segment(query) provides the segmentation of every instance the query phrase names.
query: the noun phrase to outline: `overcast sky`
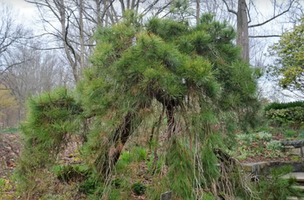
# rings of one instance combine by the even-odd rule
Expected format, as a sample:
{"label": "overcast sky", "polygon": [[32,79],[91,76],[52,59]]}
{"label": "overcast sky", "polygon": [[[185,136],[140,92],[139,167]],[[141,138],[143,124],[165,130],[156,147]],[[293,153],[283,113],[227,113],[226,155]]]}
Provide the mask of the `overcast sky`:
{"label": "overcast sky", "polygon": [[12,6],[13,9],[20,14],[19,19],[20,20],[24,23],[28,25],[31,25],[34,17],[35,15],[36,10],[35,9],[35,5],[33,4],[28,3],[23,0],[0,0],[0,3],[4,3],[10,6]]}

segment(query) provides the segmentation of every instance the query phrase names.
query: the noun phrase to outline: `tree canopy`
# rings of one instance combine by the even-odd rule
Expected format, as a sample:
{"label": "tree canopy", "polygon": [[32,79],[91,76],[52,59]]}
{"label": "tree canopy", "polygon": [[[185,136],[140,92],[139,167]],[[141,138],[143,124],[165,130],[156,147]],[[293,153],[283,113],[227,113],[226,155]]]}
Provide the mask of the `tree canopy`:
{"label": "tree canopy", "polygon": [[304,68],[303,64],[304,58],[304,48],[302,44],[304,43],[304,38],[303,34],[304,30],[304,19],[302,18],[299,24],[294,26],[293,29],[284,33],[279,41],[272,46],[271,45],[270,51],[271,55],[275,55],[276,57],[274,65],[269,68],[269,73],[274,77],[279,79],[279,83],[282,88],[292,90],[290,91],[299,90],[304,93],[304,82],[303,78],[304,72]]}
{"label": "tree canopy", "polygon": [[15,98],[16,97],[12,96],[11,91],[4,86],[2,85],[0,85],[0,115],[6,115],[2,112],[6,109],[8,109],[13,110],[18,108],[18,103]]}

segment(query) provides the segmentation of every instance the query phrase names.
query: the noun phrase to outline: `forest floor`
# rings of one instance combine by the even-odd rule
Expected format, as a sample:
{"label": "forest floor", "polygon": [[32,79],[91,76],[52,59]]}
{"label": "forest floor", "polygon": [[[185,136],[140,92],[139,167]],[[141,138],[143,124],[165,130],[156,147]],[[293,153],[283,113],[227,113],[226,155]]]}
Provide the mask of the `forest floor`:
{"label": "forest floor", "polygon": [[[0,171],[0,178],[4,178],[5,177],[13,171],[13,169],[16,165],[16,163],[17,159],[21,152],[22,146],[21,140],[20,138],[20,134],[16,133],[11,133],[13,134],[0,134],[0,166],[1,164]],[[266,161],[290,161],[294,158],[290,155],[286,154],[285,155],[283,151],[283,156],[281,157],[277,157],[273,158],[264,156],[265,155],[260,155],[252,157],[249,156],[244,159],[240,160],[241,163],[250,163]],[[284,136],[282,135],[273,136],[274,141],[275,140],[284,140]],[[73,144],[73,146],[69,148],[65,154],[70,154],[75,148],[76,144]],[[256,146],[256,148],[259,148],[259,144],[255,142],[252,142],[251,145],[252,147]],[[64,160],[68,162],[69,161],[69,157],[63,157]],[[262,151],[266,152],[266,155],[268,150],[265,147]]]}
{"label": "forest floor", "polygon": [[[263,146],[261,150],[263,152],[264,152],[263,154],[250,157],[251,156],[249,156],[242,160],[239,161],[242,163],[247,163],[266,162],[276,162],[293,161],[297,161],[296,158],[288,153],[284,152],[282,152],[282,157],[278,157],[264,156],[267,155],[271,155],[271,151],[266,148],[266,146]],[[286,140],[286,137],[282,134],[278,134],[280,135],[274,135],[272,136],[272,140],[278,141],[282,141]],[[253,141],[250,145],[252,149],[256,149],[260,148],[260,146],[259,142],[255,141]],[[299,139],[295,137],[291,140],[297,140]]]}
{"label": "forest floor", "polygon": [[[13,171],[17,164],[18,156],[20,156],[22,147],[22,142],[19,133],[12,133],[10,134],[0,134],[0,179],[7,181],[12,179],[10,177]],[[248,156],[245,158],[240,160],[241,163],[252,163],[266,161],[271,161],[275,162],[280,161],[295,161],[294,157],[284,152],[281,153],[281,156],[277,157],[266,156],[272,153],[265,147],[261,147],[261,140],[257,142],[254,141],[250,143],[250,147],[253,148],[262,149],[259,151],[264,152],[260,155],[257,155],[253,157]],[[74,153],[78,146],[77,142],[72,142],[67,148],[60,156],[61,164],[73,164],[77,163],[76,157],[77,157]],[[277,135],[272,138],[274,140],[285,140],[284,135]],[[14,188],[11,188],[10,193],[14,193]],[[138,195],[135,199],[142,199]],[[244,144],[239,143],[240,146]]]}
{"label": "forest floor", "polygon": [[16,165],[16,161],[21,152],[22,146],[20,139],[20,134],[16,133],[12,133],[14,134],[0,134],[0,178],[4,178],[8,176],[13,170],[13,169]]}

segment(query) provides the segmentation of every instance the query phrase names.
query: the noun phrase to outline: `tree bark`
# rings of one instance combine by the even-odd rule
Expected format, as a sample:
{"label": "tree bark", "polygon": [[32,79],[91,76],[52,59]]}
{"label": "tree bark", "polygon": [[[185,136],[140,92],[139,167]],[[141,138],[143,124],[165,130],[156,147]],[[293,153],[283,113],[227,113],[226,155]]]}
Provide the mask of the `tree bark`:
{"label": "tree bark", "polygon": [[196,11],[196,24],[199,25],[200,13],[200,0],[196,0],[196,8],[197,6]]}
{"label": "tree bark", "polygon": [[244,0],[238,0],[238,4],[237,21],[237,45],[241,47],[242,49],[242,57],[245,61],[249,62],[249,43],[248,24],[248,19],[246,9],[246,1]]}
{"label": "tree bark", "polygon": [[[129,113],[124,117],[123,121],[118,128],[113,136],[109,140],[107,143],[108,147],[107,147],[105,152],[96,159],[95,164],[96,168],[97,168],[101,175],[103,175],[106,180],[111,173],[113,167],[114,167],[118,160],[120,156],[122,150],[125,144],[132,133],[132,122],[135,116],[135,114]],[[104,161],[101,166],[97,164],[99,160],[102,159],[102,156],[105,156]],[[113,147],[111,148],[112,143],[113,145],[114,143],[114,149]]]}
{"label": "tree bark", "polygon": [[85,67],[85,60],[84,56],[85,52],[84,41],[84,33],[83,16],[83,0],[79,0],[79,24],[80,28],[79,26],[80,41],[81,51],[80,60],[81,72]]}

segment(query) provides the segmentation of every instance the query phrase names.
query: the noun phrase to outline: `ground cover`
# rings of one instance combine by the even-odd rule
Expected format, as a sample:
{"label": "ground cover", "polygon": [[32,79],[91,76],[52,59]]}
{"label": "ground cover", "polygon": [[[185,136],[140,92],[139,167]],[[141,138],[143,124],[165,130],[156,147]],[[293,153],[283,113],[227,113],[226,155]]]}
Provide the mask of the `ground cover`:
{"label": "ground cover", "polygon": [[[145,200],[152,195],[159,195],[167,185],[163,179],[163,175],[169,173],[165,163],[165,155],[162,154],[162,148],[158,149],[158,155],[159,157],[155,164],[155,153],[148,146],[142,147],[136,146],[126,146],[116,166],[116,173],[112,179],[114,186],[112,195],[120,195],[127,199],[140,199]],[[38,185],[43,188],[39,191],[45,193],[45,199],[57,199],[62,196],[66,199],[70,197],[77,199],[91,199],[90,195],[94,192],[94,183],[90,183],[88,180],[84,181],[86,175],[76,166],[81,166],[82,161],[77,150],[80,143],[75,137],[69,144],[65,151],[60,154],[61,159],[59,159],[58,163],[51,171],[45,172],[49,176],[45,181],[51,183]],[[297,140],[302,138],[301,131],[285,130],[285,135],[282,128],[270,128],[268,131],[262,130],[250,133],[236,133],[237,148],[229,153],[243,163],[269,161],[297,161],[299,158],[284,151],[280,143],[283,140]],[[1,164],[0,173],[0,184],[2,184],[1,194],[3,199],[12,199],[16,197],[14,193],[15,185],[13,178],[11,176],[22,147],[21,139],[19,133],[10,133],[6,134],[0,134],[0,160]],[[146,144],[146,138],[137,138],[132,138],[134,144]],[[152,190],[148,187],[160,182],[159,191]],[[122,194],[121,191],[130,191]],[[79,189],[84,193],[78,193]],[[161,143],[163,138],[159,138]],[[74,170],[77,173],[73,174]]]}

